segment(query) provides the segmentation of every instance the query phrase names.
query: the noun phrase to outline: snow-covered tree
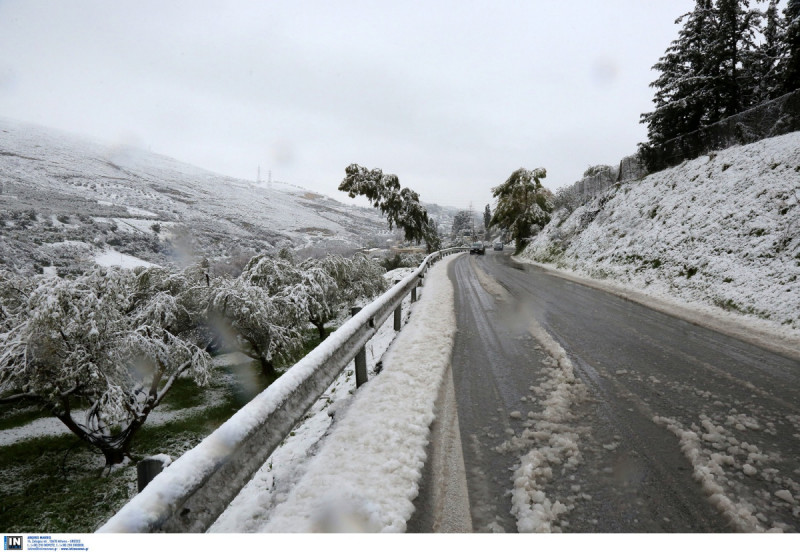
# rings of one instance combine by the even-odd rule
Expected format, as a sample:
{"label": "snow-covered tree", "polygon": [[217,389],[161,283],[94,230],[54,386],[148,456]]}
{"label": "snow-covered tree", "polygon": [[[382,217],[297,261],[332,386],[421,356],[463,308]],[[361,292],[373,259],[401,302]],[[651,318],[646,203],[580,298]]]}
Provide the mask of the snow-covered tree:
{"label": "snow-covered tree", "polygon": [[712,0],[696,0],[694,10],[678,18],[674,23],[684,22],[677,39],[672,42],[665,53],[653,67],[661,75],[649,85],[656,90],[653,101],[655,110],[641,115],[641,122],[648,126],[649,146],[658,146],[669,140],[694,131],[713,121],[709,109],[713,102],[713,82],[718,72],[709,59],[711,37],[709,29],[714,28],[715,15]]}
{"label": "snow-covered tree", "polygon": [[247,343],[260,363],[265,374],[273,373],[275,358],[287,357],[303,344],[303,329],[310,323],[316,327],[322,340],[326,337],[325,325],[337,317],[344,310],[360,300],[372,299],[385,289],[382,266],[360,254],[348,259],[338,255],[329,255],[321,259],[309,259],[298,263],[288,250],[282,250],[277,256],[261,255],[252,258],[246,266],[240,278],[213,280],[208,312],[215,326],[235,335]]}
{"label": "snow-covered tree", "polygon": [[782,94],[783,78],[781,74],[781,63],[785,53],[785,28],[778,7],[778,0],[769,0],[769,4],[763,15],[763,24],[761,30],[764,39],[756,48],[752,55],[748,58],[750,62],[749,72],[752,74],[754,83],[754,103],[761,103],[776,98]]}
{"label": "snow-covered tree", "polygon": [[709,60],[713,65],[712,70],[719,73],[713,81],[714,87],[715,110],[712,122],[731,116],[751,107],[755,104],[755,76],[751,69],[754,65],[756,45],[756,35],[759,29],[758,25],[762,14],[756,9],[750,9],[749,0],[717,0],[715,8],[716,23],[711,34],[710,47],[708,54]]}
{"label": "snow-covered tree", "polygon": [[139,297],[161,293],[166,293],[172,295],[181,307],[178,312],[178,317],[173,326],[176,333],[186,340],[193,342],[202,348],[208,349],[214,337],[214,331],[209,327],[206,315],[206,311],[211,291],[211,282],[207,259],[199,263],[191,265],[179,271],[175,271],[159,267],[136,268],[136,272],[138,280],[137,292]]}
{"label": "snow-covered tree", "polygon": [[19,316],[25,314],[26,303],[29,295],[33,288],[33,281],[25,277],[16,275],[0,269],[0,334],[5,332],[11,330],[18,321]]}
{"label": "snow-covered tree", "polygon": [[145,422],[150,412],[160,404],[178,377],[189,373],[200,384],[205,383],[210,367],[208,354],[181,335],[184,305],[169,291],[155,289],[131,270],[97,268],[73,279],[42,278],[24,301],[25,315],[19,315],[12,327],[0,337],[0,403],[26,399],[40,404],[60,420],[81,439],[101,450],[108,465],[122,462],[129,454],[133,435]]}
{"label": "snow-covered tree", "polygon": [[[765,12],[750,7],[750,0],[696,0],[694,10],[677,19],[676,24],[683,23],[677,39],[672,42],[665,53],[653,67],[661,74],[650,86],[656,89],[653,101],[655,105],[653,112],[641,114],[641,121],[648,126],[648,142],[640,145],[640,154],[651,170],[660,168],[673,157],[697,154],[704,146],[703,137],[693,133],[704,127],[741,112],[774,95],[779,88],[779,62],[782,49],[780,26],[775,2],[771,2]],[[679,142],[669,142],[680,137]]]}
{"label": "snow-covered tree", "polygon": [[490,227],[490,224],[492,216],[491,212],[491,208],[489,204],[488,203],[485,207],[483,215],[484,228],[486,232],[488,232]]}
{"label": "snow-covered tree", "polygon": [[492,189],[493,195],[497,200],[494,214],[491,220],[491,226],[508,231],[516,243],[516,251],[521,252],[532,235],[536,226],[542,227],[549,222],[552,209],[551,194],[540,182],[546,177],[546,171],[543,167],[532,170],[521,168],[512,173],[510,177],[502,184]]}
{"label": "snow-covered tree", "polygon": [[300,264],[304,282],[308,296],[308,310],[309,320],[317,329],[321,340],[326,338],[325,325],[333,320],[348,308],[363,300],[371,300],[386,289],[386,282],[383,276],[383,269],[379,264],[363,255],[358,254],[349,259],[338,255],[329,255],[321,259],[309,259]]}
{"label": "snow-covered tree", "polygon": [[266,376],[274,374],[276,359],[290,354],[294,349],[302,344],[302,329],[307,320],[309,298],[302,273],[296,266],[290,252],[284,250],[277,256],[262,254],[250,259],[239,278],[220,278],[212,281],[207,313],[212,325],[219,328],[220,333],[231,333],[244,341],[252,350],[253,355],[258,359]]}
{"label": "snow-covered tree", "polygon": [[346,175],[338,189],[348,193],[349,197],[354,198],[360,195],[365,197],[386,216],[390,229],[395,225],[403,230],[406,241],[419,243],[424,240],[429,251],[433,251],[439,236],[431,231],[436,228],[431,223],[426,210],[421,204],[417,193],[408,188],[400,188],[398,176],[391,174],[385,174],[378,168],[370,170],[356,164],[351,164],[345,169]]}
{"label": "snow-covered tree", "polygon": [[800,89],[800,0],[788,0],[784,13],[786,27],[783,42],[785,50],[784,52],[785,56],[779,69],[782,80],[783,93],[787,93]]}
{"label": "snow-covered tree", "polygon": [[556,192],[552,201],[554,211],[564,208],[569,213],[570,213],[579,207],[582,203],[582,196],[571,186],[560,188],[557,192]]}
{"label": "snow-covered tree", "polygon": [[271,296],[267,289],[253,283],[245,278],[226,278],[214,280],[207,312],[209,319],[219,334],[242,340],[250,348],[252,356],[260,362],[262,372],[266,375],[275,375],[275,359],[284,356],[303,341],[298,322],[305,303],[298,305],[286,292]]}
{"label": "snow-covered tree", "polygon": [[426,250],[429,253],[440,250],[442,247],[442,242],[437,222],[429,217],[424,230],[425,234]]}

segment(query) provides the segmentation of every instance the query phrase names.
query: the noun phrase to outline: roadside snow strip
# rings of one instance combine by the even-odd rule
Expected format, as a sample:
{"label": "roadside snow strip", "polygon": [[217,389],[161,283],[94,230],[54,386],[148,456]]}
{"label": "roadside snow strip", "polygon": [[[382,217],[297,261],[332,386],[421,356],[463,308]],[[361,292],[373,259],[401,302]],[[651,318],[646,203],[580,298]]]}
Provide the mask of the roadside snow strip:
{"label": "roadside snow strip", "polygon": [[415,306],[414,321],[400,333],[383,359],[383,371],[359,391],[342,420],[335,425],[320,451],[310,462],[305,475],[262,528],[263,532],[403,532],[414,509],[412,502],[416,497],[429,439],[429,428],[434,418],[434,403],[445,371],[450,361],[455,331],[454,292],[446,271],[454,256],[435,264],[429,273],[421,300]]}

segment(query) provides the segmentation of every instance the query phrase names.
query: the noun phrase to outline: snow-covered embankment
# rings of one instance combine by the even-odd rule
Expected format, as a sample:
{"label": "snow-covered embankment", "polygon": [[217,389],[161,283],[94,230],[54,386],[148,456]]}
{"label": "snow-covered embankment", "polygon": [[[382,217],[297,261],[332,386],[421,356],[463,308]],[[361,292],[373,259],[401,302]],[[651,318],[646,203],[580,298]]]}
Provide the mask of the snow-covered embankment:
{"label": "snow-covered embankment", "polygon": [[800,340],[800,140],[798,132],[707,155],[637,181],[623,183],[569,214],[556,212],[552,221],[523,252],[521,258],[556,266],[592,278],[606,280],[645,292],[649,295],[692,305],[710,313],[727,311],[745,317],[787,339]]}

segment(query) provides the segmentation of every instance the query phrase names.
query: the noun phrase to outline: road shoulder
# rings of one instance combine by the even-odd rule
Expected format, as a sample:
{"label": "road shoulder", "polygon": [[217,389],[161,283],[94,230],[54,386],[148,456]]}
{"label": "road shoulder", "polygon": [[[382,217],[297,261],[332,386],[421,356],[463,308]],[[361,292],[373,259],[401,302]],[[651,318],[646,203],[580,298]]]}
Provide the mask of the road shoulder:
{"label": "road shoulder", "polygon": [[785,357],[800,361],[800,333],[783,327],[779,328],[770,323],[734,314],[711,306],[673,301],[648,294],[638,289],[627,287],[619,283],[593,279],[572,272],[559,269],[533,261],[513,256],[511,260],[520,264],[532,265],[550,274],[575,283],[610,293],[621,298],[686,321],[692,324],[713,330],[720,333],[766,349]]}

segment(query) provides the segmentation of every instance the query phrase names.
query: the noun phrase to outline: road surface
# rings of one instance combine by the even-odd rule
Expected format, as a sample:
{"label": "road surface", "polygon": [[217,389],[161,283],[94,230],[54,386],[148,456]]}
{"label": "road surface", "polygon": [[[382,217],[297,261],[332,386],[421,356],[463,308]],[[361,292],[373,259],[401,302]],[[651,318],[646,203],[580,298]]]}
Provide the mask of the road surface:
{"label": "road surface", "polygon": [[516,263],[505,253],[487,251],[485,256],[462,256],[449,267],[456,290],[457,331],[451,370],[443,389],[452,389],[455,406],[430,451],[439,470],[448,473],[449,483],[428,469],[409,531],[426,531],[715,532],[800,530],[800,363],[599,290],[560,278],[535,267]]}

